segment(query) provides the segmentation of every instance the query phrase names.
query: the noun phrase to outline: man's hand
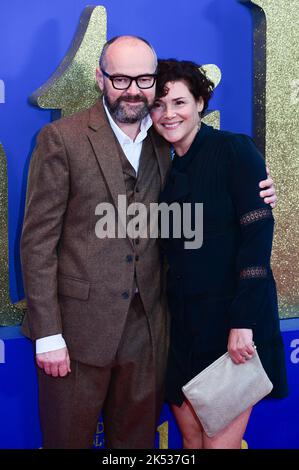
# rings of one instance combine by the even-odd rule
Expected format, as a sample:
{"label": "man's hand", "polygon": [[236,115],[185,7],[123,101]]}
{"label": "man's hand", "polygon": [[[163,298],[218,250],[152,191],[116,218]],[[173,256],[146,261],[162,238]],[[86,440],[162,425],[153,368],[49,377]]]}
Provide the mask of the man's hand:
{"label": "man's hand", "polygon": [[276,206],[277,198],[275,189],[272,178],[271,178],[268,167],[266,167],[268,178],[264,180],[259,183],[259,187],[263,189],[264,188],[268,188],[260,192],[260,197],[264,198],[264,202],[271,205],[272,209]]}
{"label": "man's hand", "polygon": [[70,366],[70,360],[68,350],[67,348],[63,348],[58,350],[37,354],[36,357],[36,361],[38,366],[45,371],[45,373],[54,377],[63,377],[67,375],[71,371]]}
{"label": "man's hand", "polygon": [[251,359],[254,353],[254,348],[252,340],[253,337],[253,333],[251,329],[231,329],[230,332],[228,342],[228,352],[230,356],[234,363],[238,364],[243,363],[247,360]]}

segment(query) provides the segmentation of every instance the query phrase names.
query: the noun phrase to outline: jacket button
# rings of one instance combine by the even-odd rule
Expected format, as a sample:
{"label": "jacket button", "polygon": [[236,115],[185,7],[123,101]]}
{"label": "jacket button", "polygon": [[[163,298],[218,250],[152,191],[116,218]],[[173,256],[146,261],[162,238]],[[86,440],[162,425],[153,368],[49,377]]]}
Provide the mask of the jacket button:
{"label": "jacket button", "polygon": [[131,255],[127,255],[126,257],[126,261],[129,263],[133,261],[133,256]]}
{"label": "jacket button", "polygon": [[136,255],[135,258],[136,261],[140,260],[139,259],[139,255]]}
{"label": "jacket button", "polygon": [[129,293],[126,291],[121,294],[121,295],[123,299],[128,299],[129,297]]}
{"label": "jacket button", "polygon": [[140,193],[138,192],[140,191],[138,187],[136,187],[135,190],[136,193]]}
{"label": "jacket button", "polygon": [[135,239],[135,243],[138,245],[140,242],[140,238],[139,237]]}

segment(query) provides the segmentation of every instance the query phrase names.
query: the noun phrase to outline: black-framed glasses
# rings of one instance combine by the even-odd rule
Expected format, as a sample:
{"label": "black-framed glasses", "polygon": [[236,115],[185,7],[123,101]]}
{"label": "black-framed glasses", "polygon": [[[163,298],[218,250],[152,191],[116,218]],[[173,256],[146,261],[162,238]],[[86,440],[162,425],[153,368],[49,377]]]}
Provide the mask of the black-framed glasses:
{"label": "black-framed glasses", "polygon": [[131,85],[132,81],[135,81],[139,89],[148,89],[153,87],[155,83],[157,77],[157,73],[151,74],[146,74],[133,77],[124,75],[111,75],[102,69],[101,70],[103,75],[107,77],[111,81],[114,88],[118,90],[124,90],[128,89]]}

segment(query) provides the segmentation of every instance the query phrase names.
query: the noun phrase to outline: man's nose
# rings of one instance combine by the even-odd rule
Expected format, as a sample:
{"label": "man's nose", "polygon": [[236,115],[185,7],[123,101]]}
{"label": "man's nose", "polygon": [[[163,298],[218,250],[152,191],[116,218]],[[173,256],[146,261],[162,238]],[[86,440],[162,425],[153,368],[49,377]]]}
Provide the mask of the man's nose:
{"label": "man's nose", "polygon": [[132,80],[132,81],[128,89],[127,88],[127,93],[134,95],[139,93],[140,91],[139,86],[138,88],[137,84],[135,80]]}

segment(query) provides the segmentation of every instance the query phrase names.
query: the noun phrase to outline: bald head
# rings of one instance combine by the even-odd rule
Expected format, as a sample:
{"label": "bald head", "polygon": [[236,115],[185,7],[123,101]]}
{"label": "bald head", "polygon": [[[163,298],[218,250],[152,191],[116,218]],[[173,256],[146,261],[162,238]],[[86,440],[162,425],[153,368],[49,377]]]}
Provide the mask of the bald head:
{"label": "bald head", "polygon": [[157,67],[157,57],[153,48],[149,42],[142,38],[135,36],[118,36],[108,41],[104,46],[100,59],[100,65],[101,69],[108,70],[110,74],[115,74],[120,73],[120,68],[122,74],[132,75],[132,69],[138,69],[142,70],[139,74],[154,73]]}
{"label": "bald head", "polygon": [[[133,36],[120,36],[109,41],[104,47],[100,60],[100,67],[96,71],[96,77],[100,90],[102,90],[107,107],[113,119],[120,127],[132,124],[135,128],[134,135],[136,136],[135,132],[141,121],[149,112],[155,97],[155,75],[157,67],[157,58],[155,52],[149,43],[141,38]],[[146,87],[142,86],[144,82],[136,81],[142,77],[147,79],[150,75],[150,86]],[[123,79],[128,81],[128,77],[132,79],[128,83],[128,87],[124,88],[116,86]],[[114,81],[118,78],[118,82]],[[139,85],[141,83],[141,89]]]}

